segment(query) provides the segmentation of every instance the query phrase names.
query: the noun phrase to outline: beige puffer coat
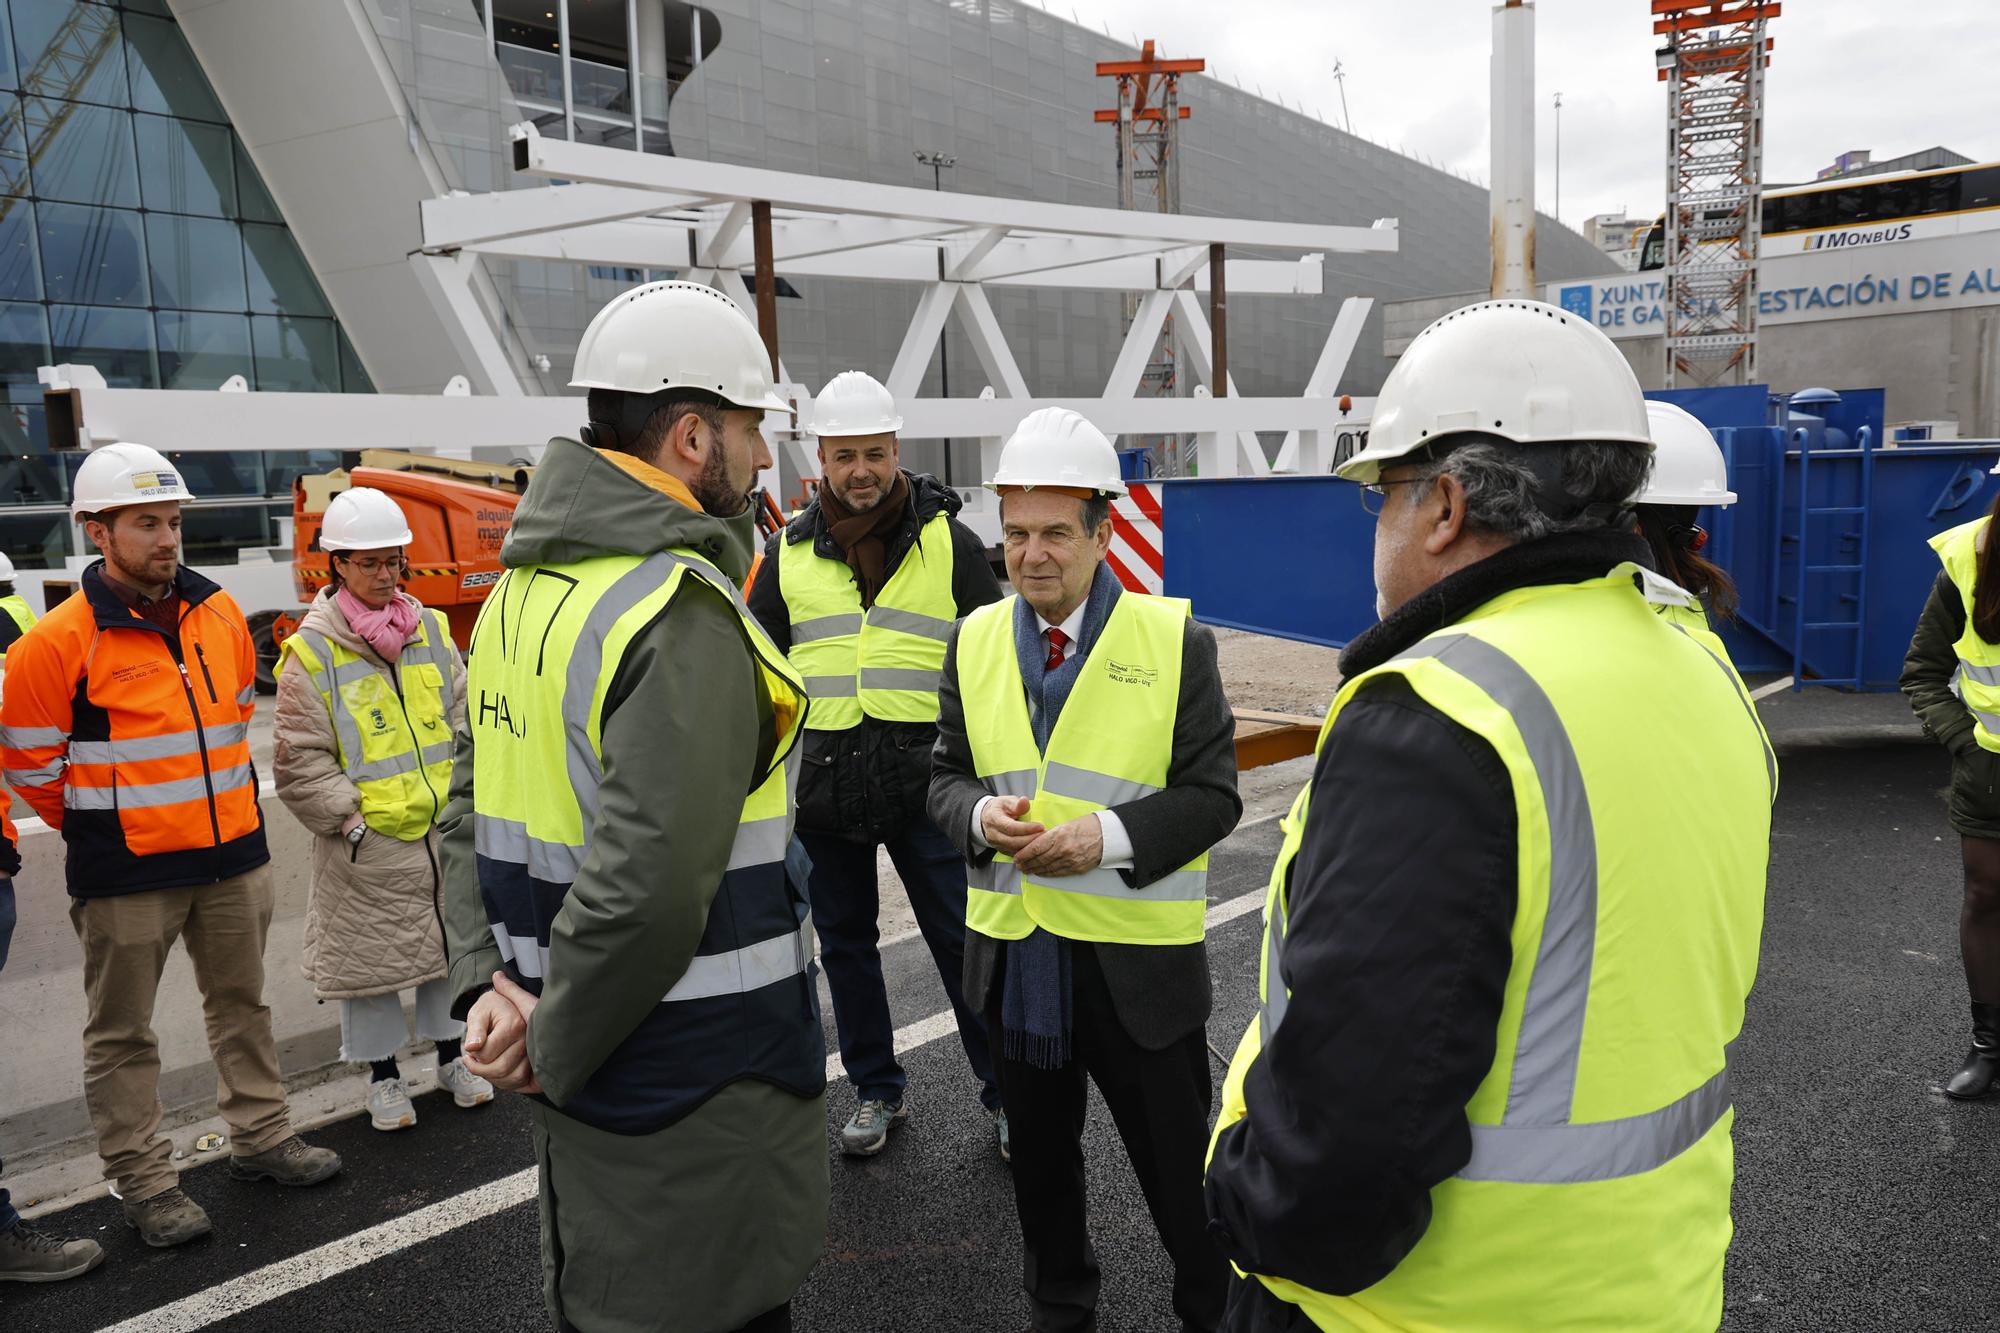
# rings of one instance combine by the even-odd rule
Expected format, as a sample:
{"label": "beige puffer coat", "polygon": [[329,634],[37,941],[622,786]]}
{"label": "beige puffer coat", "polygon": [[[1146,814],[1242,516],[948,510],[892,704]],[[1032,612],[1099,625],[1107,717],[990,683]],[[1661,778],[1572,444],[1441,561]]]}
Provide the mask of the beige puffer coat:
{"label": "beige puffer coat", "polygon": [[[300,660],[287,656],[279,675],[274,740],[276,794],[314,837],[311,886],[303,938],[302,969],[321,1000],[357,998],[409,988],[447,974],[438,913],[434,831],[419,841],[404,842],[368,829],[357,847],[351,847],[340,831],[344,821],[360,809],[359,793],[340,765],[333,719]],[[382,659],[350,626],[328,588],[313,603],[301,623],[382,668]],[[465,665],[453,647],[453,730],[464,727]],[[437,793],[440,808],[447,793]]]}

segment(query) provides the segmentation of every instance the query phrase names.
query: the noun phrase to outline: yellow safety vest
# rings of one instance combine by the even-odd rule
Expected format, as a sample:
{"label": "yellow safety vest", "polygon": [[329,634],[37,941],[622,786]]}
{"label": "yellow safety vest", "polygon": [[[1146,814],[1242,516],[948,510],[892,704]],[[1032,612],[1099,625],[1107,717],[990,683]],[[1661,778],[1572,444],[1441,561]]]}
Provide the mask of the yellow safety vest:
{"label": "yellow safety vest", "polygon": [[812,541],[779,540],[778,576],[790,623],[790,658],[813,701],[808,726],[813,730],[836,731],[857,727],[864,716],[895,722],[935,722],[938,712],[938,682],[957,610],[953,590],[954,551],[949,517],[941,513],[928,520],[873,603],[864,613],[853,573],[846,564],[815,554]]}
{"label": "yellow safety vest", "polygon": [[[22,634],[26,634],[37,621],[24,598],[17,594],[12,594],[0,599],[0,609],[4,609],[19,629]],[[0,669],[4,669],[6,655],[4,651],[0,651]]]}
{"label": "yellow safety vest", "polygon": [[[1180,690],[1186,600],[1126,592],[1118,597],[1073,686],[1043,754],[1035,740],[1015,642],[1016,595],[968,615],[960,632],[956,663],[974,772],[993,795],[1030,797],[1029,819],[1050,827],[1161,791],[1167,783]],[[1156,882],[1135,890],[1119,872],[1100,867],[1077,875],[1039,878],[1023,873],[1005,853],[969,870],[967,926],[994,939],[1020,939],[1038,927],[1073,940],[1134,944],[1185,944],[1201,941],[1205,929],[1208,853],[1204,853]]]}
{"label": "yellow safety vest", "polygon": [[[468,718],[473,738],[473,818],[481,894],[496,947],[516,981],[539,995],[549,971],[552,925],[586,859],[600,804],[603,706],[634,637],[659,617],[690,579],[709,585],[731,601],[770,697],[779,731],[771,768],[744,799],[728,867],[707,912],[703,936],[687,968],[611,1057],[560,1110],[611,1133],[650,1133],[676,1121],[729,1081],[755,1076],[809,1096],[824,1085],[824,1057],[811,980],[812,929],[802,890],[786,873],[797,768],[796,744],[806,710],[803,684],[758,624],[729,579],[694,551],[677,549],[645,556],[614,555],[508,570],[481,610],[469,654]],[[662,887],[694,893],[702,886],[673,884],[671,866],[661,866]]]}
{"label": "yellow safety vest", "polygon": [[433,608],[421,612],[417,636],[404,647],[392,672],[313,629],[302,629],[285,639],[280,656],[295,656],[304,667],[333,720],[341,766],[360,794],[360,812],[366,825],[377,833],[404,841],[418,841],[431,828],[447,796],[453,764],[450,719],[454,686],[450,631],[444,615]]}
{"label": "yellow safety vest", "polygon": [[1964,629],[1954,648],[1960,663],[1953,687],[1975,721],[1974,735],[1978,744],[1987,751],[2000,752],[2000,647],[1982,640],[1974,628],[1974,610],[1980,556],[1991,518],[1983,517],[1933,536],[1929,541],[1961,595],[1965,613]]}
{"label": "yellow safety vest", "polygon": [[[1757,964],[1777,764],[1734,671],[1647,611],[1636,564],[1597,580],[1511,591],[1341,687],[1320,734],[1321,746],[1356,693],[1381,676],[1399,675],[1426,701],[1491,744],[1511,774],[1519,834],[1519,875],[1509,974],[1491,1069],[1466,1108],[1473,1148],[1466,1167],[1431,1191],[1432,1219],[1420,1243],[1382,1282],[1347,1296],[1323,1294],[1270,1275],[1255,1278],[1326,1330],[1470,1332],[1552,1328],[1683,1331],[1718,1325],[1733,1166],[1728,1060]],[[1226,1077],[1216,1134],[1245,1115],[1245,1075],[1284,1018],[1291,996],[1280,980],[1292,864],[1305,838],[1310,783],[1293,804],[1267,894],[1260,1014],[1244,1034]]]}

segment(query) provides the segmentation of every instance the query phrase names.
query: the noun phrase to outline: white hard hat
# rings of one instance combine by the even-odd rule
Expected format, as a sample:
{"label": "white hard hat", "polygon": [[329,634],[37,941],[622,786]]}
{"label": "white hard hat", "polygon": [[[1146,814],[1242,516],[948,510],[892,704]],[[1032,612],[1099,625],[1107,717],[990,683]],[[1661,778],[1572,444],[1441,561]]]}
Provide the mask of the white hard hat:
{"label": "white hard hat", "polygon": [[1687,411],[1669,402],[1648,400],[1646,408],[1655,446],[1654,466],[1649,481],[1636,498],[1637,504],[1704,506],[1729,506],[1738,496],[1728,488],[1725,462],[1721,449],[1706,426]]}
{"label": "white hard hat", "polygon": [[72,517],[124,507],[167,501],[190,501],[195,498],[185,486],[178,470],[159,452],[142,444],[118,442],[96,448],[84,459],[72,485]]}
{"label": "white hard hat", "polygon": [[366,487],[353,487],[335,496],[324,511],[319,538],[319,547],[327,552],[369,550],[408,546],[413,539],[406,516],[394,499],[383,491]]}
{"label": "white hard hat", "polygon": [[851,369],[836,376],[816,396],[809,432],[823,439],[846,436],[869,436],[898,432],[904,423],[887,388],[865,372]]}
{"label": "white hard hat", "polygon": [[1376,402],[1366,447],[1335,469],[1338,476],[1365,484],[1379,480],[1381,470],[1445,436],[1478,431],[1522,444],[1607,441],[1651,445],[1643,396],[1632,370],[1612,341],[1586,320],[1555,306],[1525,299],[1479,302],[1444,315],[1417,335],[1384,382]]}
{"label": "white hard hat", "polygon": [[16,575],[15,567],[10,557],[4,553],[0,553],[0,581],[12,582]]}
{"label": "white hard hat", "polygon": [[592,320],[579,341],[570,387],[647,394],[678,388],[709,392],[740,408],[787,412],[790,405],[776,393],[771,377],[769,354],[756,328],[729,298],[711,286],[670,280],[637,287],[611,300]]}
{"label": "white hard hat", "polygon": [[1117,454],[1109,438],[1083,416],[1067,408],[1051,407],[1037,410],[1022,420],[1003,446],[994,477],[986,483],[987,488],[1053,486],[1085,488],[1116,496],[1126,494],[1126,486],[1120,474]]}

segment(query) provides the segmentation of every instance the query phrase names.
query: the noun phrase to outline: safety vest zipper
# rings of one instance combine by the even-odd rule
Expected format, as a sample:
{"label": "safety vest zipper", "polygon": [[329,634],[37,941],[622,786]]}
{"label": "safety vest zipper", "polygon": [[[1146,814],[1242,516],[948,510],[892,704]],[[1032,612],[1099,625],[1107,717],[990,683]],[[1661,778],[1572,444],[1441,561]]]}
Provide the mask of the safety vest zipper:
{"label": "safety vest zipper", "polygon": [[219,819],[209,753],[197,700],[192,687],[192,679],[186,667],[183,653],[177,639],[169,638],[169,648],[182,677],[184,691],[194,722],[195,734],[200,755],[214,846],[219,849],[222,841],[220,836]]}
{"label": "safety vest zipper", "polygon": [[212,704],[219,704],[219,699],[209,670],[206,664],[204,647],[198,642],[195,649],[198,661]]}

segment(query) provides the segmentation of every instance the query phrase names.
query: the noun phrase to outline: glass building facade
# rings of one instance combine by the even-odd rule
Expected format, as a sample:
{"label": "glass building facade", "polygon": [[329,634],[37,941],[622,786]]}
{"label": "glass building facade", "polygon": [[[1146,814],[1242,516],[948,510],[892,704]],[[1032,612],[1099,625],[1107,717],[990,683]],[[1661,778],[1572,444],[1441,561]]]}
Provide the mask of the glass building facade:
{"label": "glass building facade", "polygon": [[[21,567],[58,566],[83,549],[65,510],[79,454],[50,454],[36,367],[67,362],[90,363],[116,388],[215,389],[238,375],[252,390],[369,391],[371,386],[315,279],[163,0],[0,0],[0,378],[7,404],[0,416],[0,544]],[[272,544],[297,472],[335,465],[333,454],[193,454],[178,460],[201,503],[183,521],[190,563],[232,563],[239,548]]]}

